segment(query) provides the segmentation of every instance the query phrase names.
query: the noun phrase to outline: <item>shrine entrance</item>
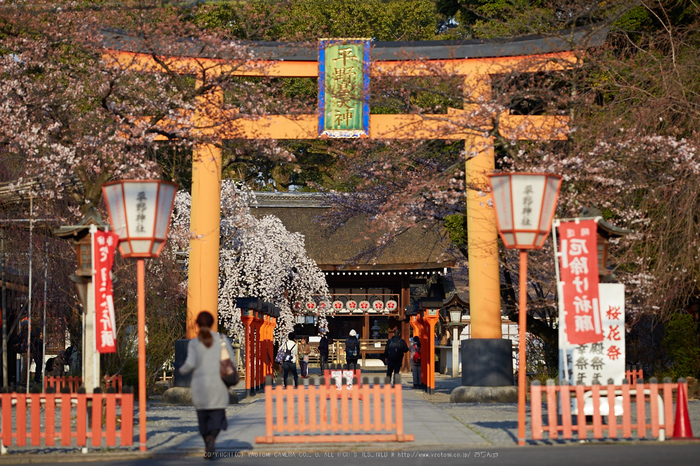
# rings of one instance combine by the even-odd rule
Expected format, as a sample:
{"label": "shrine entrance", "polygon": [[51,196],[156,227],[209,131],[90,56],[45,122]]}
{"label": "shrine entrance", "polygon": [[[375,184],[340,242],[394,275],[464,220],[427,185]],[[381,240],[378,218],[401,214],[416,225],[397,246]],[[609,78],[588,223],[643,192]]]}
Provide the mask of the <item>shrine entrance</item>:
{"label": "shrine entrance", "polygon": [[[369,41],[334,39],[319,47],[286,44],[277,48],[265,44],[251,45],[265,51],[266,60],[229,66],[221,60],[195,56],[167,58],[184,74],[227,73],[232,76],[264,76],[320,79],[322,85],[334,86],[336,103],[320,101],[321,114],[295,115],[269,115],[256,119],[244,117],[223,125],[214,124],[221,113],[222,93],[214,87],[201,100],[193,115],[198,127],[219,139],[315,139],[321,137],[367,137],[377,139],[415,140],[420,139],[464,140],[467,157],[466,166],[469,279],[472,339],[501,339],[500,275],[495,214],[491,206],[486,175],[494,171],[494,137],[489,135],[497,122],[497,132],[510,140],[563,140],[567,139],[568,121],[567,116],[512,115],[508,110],[496,113],[483,111],[492,98],[491,77],[495,75],[547,72],[575,67],[581,58],[573,49],[601,45],[606,32],[592,34],[582,28],[563,38],[532,36],[511,41],[443,41],[388,43],[374,42],[369,49]],[[191,223],[192,238],[189,260],[189,283],[187,311],[187,339],[195,336],[195,317],[202,308],[217,315],[221,164],[221,144],[210,143],[194,148]],[[327,67],[326,59],[348,61],[350,47],[355,57],[363,57],[353,73],[362,73],[362,88],[374,76],[417,77],[442,76],[458,76],[463,79],[464,103],[462,110],[451,109],[446,115],[406,114],[370,114],[366,98],[359,98],[350,105],[342,100],[342,82],[333,79],[334,67]],[[103,59],[151,70],[159,69],[158,61],[151,55],[125,48],[105,50]],[[342,118],[330,112],[334,107],[354,110]]]}

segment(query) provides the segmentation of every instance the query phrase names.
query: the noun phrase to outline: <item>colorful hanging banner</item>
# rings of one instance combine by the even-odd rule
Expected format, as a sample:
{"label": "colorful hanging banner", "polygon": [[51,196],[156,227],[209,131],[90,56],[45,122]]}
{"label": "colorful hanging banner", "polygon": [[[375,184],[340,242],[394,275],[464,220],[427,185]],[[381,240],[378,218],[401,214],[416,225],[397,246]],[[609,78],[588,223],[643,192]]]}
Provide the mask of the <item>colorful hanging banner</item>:
{"label": "colorful hanging banner", "polygon": [[566,382],[571,385],[579,384],[590,385],[596,384],[605,385],[611,378],[614,384],[621,385],[625,376],[625,330],[624,323],[625,319],[624,284],[599,284],[599,290],[602,318],[602,327],[604,337],[602,341],[588,344],[569,344],[566,337],[566,322],[559,327],[559,378],[561,382]]}
{"label": "colorful hanging banner", "polygon": [[319,137],[348,138],[368,137],[369,132],[369,85],[370,39],[319,39]]}
{"label": "colorful hanging banner", "polygon": [[560,305],[560,321],[565,320],[567,341],[571,344],[587,344],[601,342],[603,337],[598,285],[599,281],[598,274],[597,225],[594,220],[586,220],[578,222],[562,222],[559,227],[560,243],[561,247],[559,252],[560,266],[560,277],[559,290],[561,294]]}
{"label": "colorful hanging banner", "polygon": [[93,239],[93,259],[94,275],[93,280],[95,293],[95,299],[97,351],[101,353],[116,353],[116,331],[111,274],[115,250],[119,241],[119,236],[113,232],[95,231]]}

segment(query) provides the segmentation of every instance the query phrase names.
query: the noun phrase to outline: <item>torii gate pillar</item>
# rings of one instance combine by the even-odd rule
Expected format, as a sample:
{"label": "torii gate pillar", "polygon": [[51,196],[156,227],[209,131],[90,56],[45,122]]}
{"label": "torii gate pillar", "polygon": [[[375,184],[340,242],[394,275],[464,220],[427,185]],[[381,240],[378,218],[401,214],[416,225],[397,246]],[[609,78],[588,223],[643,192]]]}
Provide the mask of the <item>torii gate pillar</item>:
{"label": "torii gate pillar", "polygon": [[[215,332],[218,320],[218,284],[219,262],[220,201],[222,158],[222,152],[220,147],[212,143],[196,146],[193,151],[190,233],[191,237],[190,242],[186,330],[186,338],[191,339],[197,336],[196,318],[199,312],[206,310],[213,315]],[[224,98],[219,88],[213,92],[200,98],[195,111],[195,125],[199,128],[216,128],[215,122],[211,120],[211,115],[217,115]],[[201,81],[197,80],[197,86],[201,85]]]}
{"label": "torii gate pillar", "polygon": [[502,338],[499,264],[496,221],[494,209],[490,206],[491,194],[485,190],[473,189],[480,186],[488,186],[487,174],[493,173],[495,166],[493,138],[476,135],[466,141],[467,160],[465,173],[467,185],[467,228],[468,242],[469,280],[472,338],[478,339],[489,338]]}

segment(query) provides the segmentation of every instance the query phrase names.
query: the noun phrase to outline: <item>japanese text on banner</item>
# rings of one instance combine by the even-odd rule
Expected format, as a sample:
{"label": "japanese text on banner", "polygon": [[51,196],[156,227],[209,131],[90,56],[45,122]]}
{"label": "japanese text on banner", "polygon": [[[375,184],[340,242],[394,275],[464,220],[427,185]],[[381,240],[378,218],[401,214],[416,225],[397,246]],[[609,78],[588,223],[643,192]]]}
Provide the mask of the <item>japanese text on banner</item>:
{"label": "japanese text on banner", "polygon": [[624,285],[620,284],[599,284],[599,291],[602,314],[602,324],[604,339],[600,342],[588,344],[569,344],[565,339],[563,325],[559,330],[559,375],[561,382],[565,381],[571,385],[578,384],[590,385],[595,384],[607,384],[611,378],[615,384],[621,384],[624,379],[625,374]]}
{"label": "japanese text on banner", "polygon": [[93,280],[95,292],[96,331],[97,349],[99,353],[111,353],[116,352],[116,330],[111,277],[110,273],[113,265],[114,253],[119,240],[119,236],[110,232],[97,231],[94,235],[93,261],[95,273]]}
{"label": "japanese text on banner", "polygon": [[572,344],[587,344],[601,342],[603,338],[599,301],[598,278],[597,225],[593,219],[579,222],[565,222],[560,224],[559,229],[561,240],[560,260],[561,270],[560,288],[562,296],[563,311],[565,317],[567,341]]}
{"label": "japanese text on banner", "polygon": [[369,39],[319,39],[319,136],[324,137],[335,137],[344,138],[367,137],[369,129]]}

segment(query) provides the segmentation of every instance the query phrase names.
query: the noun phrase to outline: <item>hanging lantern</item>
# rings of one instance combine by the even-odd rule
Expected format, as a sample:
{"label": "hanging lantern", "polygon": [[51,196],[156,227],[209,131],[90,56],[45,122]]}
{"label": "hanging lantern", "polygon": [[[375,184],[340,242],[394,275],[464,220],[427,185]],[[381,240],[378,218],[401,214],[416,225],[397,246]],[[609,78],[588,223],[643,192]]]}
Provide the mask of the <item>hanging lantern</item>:
{"label": "hanging lantern", "polygon": [[123,257],[130,258],[158,257],[166,241],[177,185],[173,183],[155,180],[123,180],[103,185],[102,189],[105,197],[110,220],[113,230],[119,237],[119,249]]}

